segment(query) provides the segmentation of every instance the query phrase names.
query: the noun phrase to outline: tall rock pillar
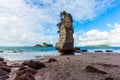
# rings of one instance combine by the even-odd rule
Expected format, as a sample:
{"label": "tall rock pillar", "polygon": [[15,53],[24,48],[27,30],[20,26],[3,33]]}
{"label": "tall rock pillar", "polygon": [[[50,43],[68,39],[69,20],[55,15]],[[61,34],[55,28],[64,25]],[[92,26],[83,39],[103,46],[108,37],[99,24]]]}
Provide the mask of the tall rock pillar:
{"label": "tall rock pillar", "polygon": [[57,25],[59,29],[58,33],[59,31],[59,39],[57,43],[56,44],[56,49],[57,49],[63,54],[73,54],[74,46],[74,42],[73,33],[74,33],[73,26],[72,22],[73,24],[73,22],[71,14],[68,13],[64,11],[60,13],[61,21],[61,22],[57,24]]}

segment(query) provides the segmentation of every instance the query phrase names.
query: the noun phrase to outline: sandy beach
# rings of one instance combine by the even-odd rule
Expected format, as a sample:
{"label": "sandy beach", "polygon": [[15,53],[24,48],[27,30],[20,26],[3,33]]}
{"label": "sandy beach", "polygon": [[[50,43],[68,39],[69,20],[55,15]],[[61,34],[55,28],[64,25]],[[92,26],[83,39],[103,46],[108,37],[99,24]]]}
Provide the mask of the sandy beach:
{"label": "sandy beach", "polygon": [[[35,75],[34,76],[36,80],[108,80],[104,78],[109,77],[115,78],[113,79],[116,80],[120,80],[120,54],[112,54],[114,53],[110,54],[96,53],[83,53],[80,55],[69,55],[56,57],[52,57],[54,58],[58,61],[56,62],[47,63],[45,62],[49,60],[49,58],[41,59],[37,59],[37,61],[39,61],[43,62],[46,66],[45,68],[39,69]],[[7,80],[14,80],[14,79],[16,75],[17,70],[20,68],[19,65],[24,61],[7,61],[8,65],[12,65],[14,64],[18,65],[18,68],[17,66],[15,67],[10,67],[12,68],[12,72],[9,75],[10,78]],[[100,70],[107,72],[107,74],[103,74],[91,72],[88,72],[85,70],[86,66],[90,66],[89,65],[94,67]]]}

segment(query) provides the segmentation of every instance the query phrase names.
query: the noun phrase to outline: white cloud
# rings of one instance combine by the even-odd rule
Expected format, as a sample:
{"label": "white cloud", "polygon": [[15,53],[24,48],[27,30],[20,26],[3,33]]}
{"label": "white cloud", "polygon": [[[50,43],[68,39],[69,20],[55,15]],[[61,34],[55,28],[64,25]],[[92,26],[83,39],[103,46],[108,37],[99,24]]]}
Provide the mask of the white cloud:
{"label": "white cloud", "polygon": [[83,20],[83,21],[85,20],[92,19],[98,15],[99,14],[103,12],[107,9],[112,7],[115,6],[114,2],[118,1],[116,0],[43,0],[45,1],[39,0],[26,0],[26,2],[32,6],[37,6],[37,7],[45,10],[46,14],[53,16],[56,18],[59,18],[59,13],[64,10],[71,13],[72,14],[74,19],[77,20]]}
{"label": "white cloud", "polygon": [[8,24],[8,22],[15,21],[17,19],[16,16],[0,16],[0,26],[2,26],[6,24]]}
{"label": "white cloud", "polygon": [[114,26],[112,24],[108,23],[106,24],[109,28],[113,28]]}
{"label": "white cloud", "polygon": [[[42,43],[42,41],[44,41],[51,42],[47,40],[49,39],[50,40],[54,39],[55,35],[53,38],[51,36],[47,35],[46,36],[44,35],[46,28],[47,27],[43,27],[42,22],[43,24],[52,23],[52,24],[56,21],[55,20],[51,20],[53,19],[48,15],[44,14],[44,12],[39,9],[35,8],[37,7],[32,8],[27,5],[23,0],[8,0],[10,1],[6,0],[0,0],[0,45],[3,46],[18,46],[29,45],[33,45],[37,43]],[[52,29],[54,28],[50,28],[50,30]],[[55,34],[57,32],[56,30]],[[48,39],[45,38],[47,37]],[[53,23],[51,22],[53,21]],[[57,29],[56,27],[55,29]]]}
{"label": "white cloud", "polygon": [[81,36],[80,35],[79,43],[77,44],[85,46],[83,45],[96,45],[105,44],[117,46],[120,45],[120,24],[116,23],[113,25],[115,27],[110,31],[106,31],[102,32],[98,30],[91,30],[85,33]]}
{"label": "white cloud", "polygon": [[56,24],[59,20],[59,13],[64,10],[68,11],[69,12],[73,15],[74,20],[79,20],[77,21],[93,19],[95,17],[101,12],[108,8],[113,4],[111,3],[117,0],[104,0],[97,2],[99,1],[93,0],[42,0],[44,1],[40,0],[0,0],[0,45],[3,46],[18,46],[29,45],[33,45],[37,43],[41,43],[44,41],[51,43],[55,43],[57,39],[57,29]]}

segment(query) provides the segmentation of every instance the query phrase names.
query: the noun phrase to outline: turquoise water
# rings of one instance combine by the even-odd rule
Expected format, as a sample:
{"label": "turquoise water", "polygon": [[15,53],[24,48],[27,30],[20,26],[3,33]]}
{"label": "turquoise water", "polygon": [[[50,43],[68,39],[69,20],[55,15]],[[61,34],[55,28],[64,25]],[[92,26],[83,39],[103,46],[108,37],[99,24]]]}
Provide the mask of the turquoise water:
{"label": "turquoise water", "polygon": [[111,50],[116,53],[120,53],[120,47],[79,47],[82,49],[86,49],[90,52],[94,52],[96,50],[102,50],[104,52],[107,50]]}
{"label": "turquoise water", "polygon": [[[58,52],[55,48],[56,47],[0,47],[0,57],[2,57],[6,59],[7,60],[13,61],[18,60],[26,60],[30,59],[43,58],[51,56],[58,56],[61,54],[59,53]],[[105,52],[105,50],[111,50],[115,53],[120,53],[120,47],[80,47],[82,51],[82,49],[87,49],[89,53],[90,52],[94,52],[96,50],[103,50],[101,51]],[[81,53],[76,53],[79,54]]]}
{"label": "turquoise water", "polygon": [[31,59],[42,58],[52,56],[59,56],[59,54],[57,50],[53,47],[0,47],[0,57],[2,57],[6,60],[14,61],[19,60],[27,60]]}
{"label": "turquoise water", "polygon": [[[10,53],[14,53],[17,52],[15,53],[20,52],[45,52],[58,51],[54,48],[56,47],[0,47],[0,51],[3,51],[3,53],[6,52]],[[104,50],[102,51],[109,50],[113,50],[115,52],[119,52],[120,51],[120,47],[79,47],[82,51],[82,49],[86,49],[90,52],[92,52],[96,50]]]}
{"label": "turquoise water", "polygon": [[14,51],[19,52],[37,52],[50,51],[55,51],[56,50],[55,47],[0,47],[0,51],[7,52],[16,52]]}

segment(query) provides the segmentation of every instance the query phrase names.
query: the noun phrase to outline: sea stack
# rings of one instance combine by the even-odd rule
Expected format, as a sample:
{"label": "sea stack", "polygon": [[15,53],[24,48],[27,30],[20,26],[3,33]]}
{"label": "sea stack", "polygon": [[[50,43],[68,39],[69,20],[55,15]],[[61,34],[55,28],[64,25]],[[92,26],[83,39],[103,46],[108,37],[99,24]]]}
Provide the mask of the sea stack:
{"label": "sea stack", "polygon": [[57,24],[57,25],[59,29],[58,34],[59,32],[59,39],[57,43],[56,44],[56,49],[58,49],[61,53],[66,55],[67,54],[73,54],[74,48],[74,41],[73,34],[74,32],[73,27],[73,23],[72,25],[73,21],[71,14],[64,11],[60,13],[61,22]]}

